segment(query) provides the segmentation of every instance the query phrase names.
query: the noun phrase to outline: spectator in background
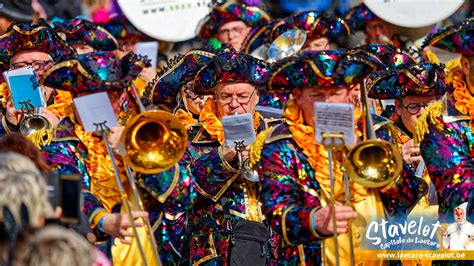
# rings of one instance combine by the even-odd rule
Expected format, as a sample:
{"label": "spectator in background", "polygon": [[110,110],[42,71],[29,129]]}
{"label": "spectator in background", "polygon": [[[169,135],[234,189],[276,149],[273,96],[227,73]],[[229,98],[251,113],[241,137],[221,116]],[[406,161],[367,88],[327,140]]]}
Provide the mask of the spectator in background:
{"label": "spectator in background", "polygon": [[[51,171],[47,163],[39,149],[27,138],[21,134],[16,132],[13,132],[0,138],[0,152],[15,152],[23,155],[30,159],[36,167],[40,172],[46,172]],[[9,166],[3,159],[0,163],[0,169],[2,165]],[[11,169],[17,171],[22,171],[19,169]],[[5,159],[12,158],[7,156]],[[12,161],[13,164],[16,161]],[[25,164],[29,165],[29,162]]]}
{"label": "spectator in background", "polygon": [[398,48],[403,48],[408,46],[410,41],[404,36],[400,36],[394,33],[394,26],[388,22],[380,18],[373,13],[366,5],[363,3],[353,8],[346,14],[345,18],[347,22],[349,22],[354,31],[364,31],[366,38],[358,45],[364,45],[373,43],[390,44],[394,45]]}
{"label": "spectator in background", "polygon": [[15,152],[6,152],[2,151],[0,154],[0,171],[21,172],[33,173],[34,174],[39,175],[41,174],[39,170],[35,165],[35,163],[23,155]]}
{"label": "spectator in background", "polygon": [[[8,257],[8,249],[15,239],[18,229],[24,226],[42,226],[46,217],[52,214],[52,209],[47,200],[47,195],[46,186],[33,162],[26,157],[16,153],[11,152],[5,153],[0,152],[0,265],[6,262]],[[26,172],[20,175],[19,172]]]}
{"label": "spectator in background", "polygon": [[107,266],[111,263],[89,243],[79,235],[72,231],[59,226],[51,225],[37,231],[33,234],[22,234],[14,250],[13,261],[13,265],[27,265],[31,266],[54,265],[83,266],[100,265]]}
{"label": "spectator in background", "polygon": [[[6,160],[10,162],[10,165],[6,165],[2,170],[9,169],[13,169],[20,164],[26,167],[16,172],[10,171],[0,171],[0,210],[4,210],[5,206],[9,208],[17,224],[20,224],[21,218],[21,211],[22,205],[26,206],[29,225],[36,227],[43,227],[45,219],[53,215],[53,209],[48,200],[47,186],[42,176],[35,172],[35,168],[31,168],[31,164],[29,159],[21,155],[13,153],[5,153],[0,155],[1,160]],[[0,221],[3,221],[3,211],[0,215]]]}

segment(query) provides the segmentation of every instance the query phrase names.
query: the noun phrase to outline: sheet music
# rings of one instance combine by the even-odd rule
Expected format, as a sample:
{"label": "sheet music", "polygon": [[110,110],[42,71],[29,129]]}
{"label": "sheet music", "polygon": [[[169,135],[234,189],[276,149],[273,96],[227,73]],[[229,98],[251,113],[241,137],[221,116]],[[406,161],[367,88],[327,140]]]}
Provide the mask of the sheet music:
{"label": "sheet music", "polygon": [[231,147],[235,146],[235,142],[244,141],[245,146],[252,144],[255,139],[255,134],[253,122],[253,118],[252,114],[242,114],[238,115],[224,116],[222,119],[222,124],[224,129],[225,139],[225,146]]}
{"label": "sheet music", "polygon": [[97,129],[95,123],[102,123],[106,120],[106,127],[113,127],[118,126],[117,120],[108,96],[106,92],[101,92],[79,97],[74,99],[75,106],[76,108],[83,126],[86,132],[95,132]]}
{"label": "sheet music", "polygon": [[334,103],[316,102],[314,110],[315,110],[315,131],[316,143],[321,144],[322,142],[322,133],[342,133],[344,141],[346,146],[352,146],[355,144],[354,121],[354,105],[347,103]]}
{"label": "sheet music", "polygon": [[33,107],[40,107],[45,106],[45,102],[43,90],[41,86],[39,86],[37,78],[32,67],[26,67],[3,72],[7,84],[10,90],[15,107],[18,110],[22,109],[21,102],[27,102]]}
{"label": "sheet music", "polygon": [[147,58],[151,60],[151,64],[153,68],[156,68],[157,63],[157,59],[159,47],[159,43],[157,41],[154,41],[150,42],[138,42],[136,45],[136,53],[143,56],[147,56]]}

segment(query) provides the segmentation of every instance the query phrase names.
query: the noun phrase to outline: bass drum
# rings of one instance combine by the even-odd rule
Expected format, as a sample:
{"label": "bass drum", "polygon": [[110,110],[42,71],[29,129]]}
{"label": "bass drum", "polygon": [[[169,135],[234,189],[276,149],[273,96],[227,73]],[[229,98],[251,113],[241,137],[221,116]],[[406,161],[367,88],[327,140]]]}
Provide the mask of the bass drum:
{"label": "bass drum", "polygon": [[213,5],[214,0],[118,0],[117,2],[125,15],[136,28],[151,37],[168,42],[178,42],[188,40],[194,38],[197,34],[196,28],[201,20],[210,12]]}
{"label": "bass drum", "polygon": [[437,23],[449,17],[460,8],[464,1],[462,0],[365,0],[364,3],[375,15],[386,21],[398,26],[408,28],[420,28],[429,26]]}

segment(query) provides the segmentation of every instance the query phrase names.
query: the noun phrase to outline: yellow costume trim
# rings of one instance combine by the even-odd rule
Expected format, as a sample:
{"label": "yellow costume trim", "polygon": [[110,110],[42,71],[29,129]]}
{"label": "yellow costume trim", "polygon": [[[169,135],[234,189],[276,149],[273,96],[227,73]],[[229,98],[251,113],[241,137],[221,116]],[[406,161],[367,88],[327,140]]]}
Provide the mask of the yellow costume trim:
{"label": "yellow costume trim", "polygon": [[436,125],[439,125],[439,121],[438,123],[437,118],[438,117],[442,114],[442,109],[443,105],[442,101],[436,101],[427,106],[425,110],[419,118],[415,126],[414,135],[413,133],[414,141],[417,144],[422,142],[426,134],[429,133],[429,123]]}
{"label": "yellow costume trim", "polygon": [[324,239],[329,237],[324,237],[319,234],[315,228],[313,228],[313,224],[314,216],[318,210],[322,208],[320,205],[319,207],[313,208],[310,213],[309,216],[309,226],[310,230],[312,233],[313,237],[317,238],[318,239]]}
{"label": "yellow costume trim", "polygon": [[2,105],[2,107],[6,108],[6,103],[9,96],[9,90],[8,90],[6,82],[4,82],[0,84],[0,101]]}
{"label": "yellow costume trim", "polygon": [[52,113],[61,119],[74,114],[73,101],[73,100],[72,96],[70,92],[58,90],[56,95],[54,99],[54,104],[51,105],[47,107]]}
{"label": "yellow costume trim", "polygon": [[470,120],[471,131],[474,135],[474,96],[470,92],[467,87],[467,85],[465,81],[457,75],[454,75],[452,83],[453,87],[455,88],[453,94],[455,100],[455,108],[463,114],[469,116]]}
{"label": "yellow costume trim", "polygon": [[[89,173],[92,178],[91,183],[91,191],[104,205],[107,211],[111,211],[113,206],[122,202],[115,177],[115,173],[113,169],[111,159],[101,138],[95,136],[91,133],[86,133],[80,125],[76,124],[74,128],[74,132],[79,139],[85,146],[88,152],[88,157],[87,162],[89,165]],[[71,121],[75,122],[72,95],[68,92],[62,91],[58,91],[53,105],[48,106],[49,110],[58,117],[63,118],[67,116],[71,118]],[[120,172],[120,179],[123,181],[127,180],[125,170],[121,161],[117,160],[117,165]]]}
{"label": "yellow costume trim", "polygon": [[7,134],[11,133],[12,132],[8,125],[6,120],[6,116],[2,116],[2,125]]}
{"label": "yellow costume trim", "polygon": [[250,158],[249,167],[252,168],[254,167],[256,163],[260,161],[261,155],[261,151],[269,134],[269,133],[273,131],[273,127],[263,131],[258,134],[254,142],[251,146],[250,151]]}
{"label": "yellow costume trim", "polygon": [[180,108],[175,112],[175,116],[182,122],[186,129],[188,129],[194,125],[195,125],[198,123],[197,119],[193,118],[193,114],[184,110]]}
{"label": "yellow costume trim", "polygon": [[224,193],[240,175],[240,172],[237,172],[231,177],[217,193],[216,195],[211,195],[207,193],[204,189],[200,187],[197,183],[194,185],[196,189],[201,195],[214,201],[215,202],[217,202],[219,199]]}
{"label": "yellow costume trim", "polygon": [[105,209],[101,208],[97,209],[92,213],[92,214],[89,219],[89,221],[91,228],[95,228],[99,222],[101,218],[108,214],[108,213]]}
{"label": "yellow costume trim", "polygon": [[[220,115],[218,113],[217,103],[213,99],[208,99],[205,104],[201,111],[199,119],[202,123],[203,128],[213,137],[219,141],[219,143],[224,144],[224,130],[222,124]],[[255,112],[253,118],[254,125],[254,129],[258,129],[260,125],[261,115],[257,112]]]}
{"label": "yellow costume trim", "polygon": [[287,235],[286,228],[286,216],[289,211],[295,207],[296,206],[290,206],[286,209],[285,209],[281,217],[281,222],[282,232],[283,238],[286,244],[288,245],[292,245],[292,244]]}
{"label": "yellow costume trim", "polygon": [[[284,116],[295,141],[299,147],[303,150],[303,154],[307,156],[308,161],[315,173],[315,178],[321,186],[321,189],[327,193],[332,190],[331,189],[329,174],[328,156],[328,152],[322,145],[316,144],[314,128],[304,124],[303,114],[301,109],[294,100],[290,100],[286,109],[283,115]],[[335,188],[334,188],[336,200],[343,201],[345,199],[337,197],[343,197],[345,188],[344,187],[343,176],[340,163],[336,161],[333,170],[335,181]],[[367,196],[367,192],[365,188],[357,184],[353,184],[351,187],[351,194],[356,202],[363,200]]]}
{"label": "yellow costume trim", "polygon": [[39,129],[26,136],[39,150],[42,146],[46,146],[50,144],[52,140],[53,136],[53,130],[51,129]]}

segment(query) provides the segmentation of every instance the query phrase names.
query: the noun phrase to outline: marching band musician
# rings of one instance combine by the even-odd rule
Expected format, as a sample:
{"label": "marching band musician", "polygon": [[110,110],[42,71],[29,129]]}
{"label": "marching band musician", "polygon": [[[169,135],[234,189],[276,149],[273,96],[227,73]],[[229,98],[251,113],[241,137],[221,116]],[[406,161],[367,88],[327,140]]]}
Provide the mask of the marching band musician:
{"label": "marching band musician", "polygon": [[[136,55],[130,53],[119,61],[112,53],[104,52],[94,52],[87,54],[79,55],[75,61],[65,61],[50,69],[45,75],[44,83],[60,89],[72,92],[75,96],[101,91],[107,91],[116,115],[123,111],[124,107],[133,104],[130,99],[117,98],[113,95],[122,95],[121,93],[137,76],[144,64]],[[188,169],[182,162],[160,173],[152,174],[138,174],[137,180],[143,200],[146,211],[131,211],[134,219],[148,215],[157,241],[161,261],[168,264],[179,260],[179,251],[175,251],[175,247],[180,240],[173,237],[181,234],[182,227],[173,227],[168,218],[173,215],[179,218],[187,209],[192,199],[191,180]],[[114,158],[110,158],[100,137],[84,132],[80,125],[76,125],[75,132],[89,150],[90,169],[93,187],[93,193],[99,197],[109,212],[115,210],[121,204],[120,193],[114,177],[111,160],[116,160],[120,176],[127,193],[131,194],[130,185],[126,180],[125,166],[119,155],[115,153]],[[127,238],[135,235],[128,231],[130,224],[125,214],[110,214],[104,213],[98,222],[99,230],[108,235],[120,238],[122,242],[130,245],[117,244],[112,247],[112,257],[115,262],[135,264],[143,263],[138,256],[138,247],[135,241],[131,242]],[[152,262],[152,248],[147,241],[142,240],[147,238],[141,228],[137,228],[148,262]],[[84,73],[77,69],[85,69],[92,72]],[[141,227],[143,223],[138,221],[137,227]],[[119,135],[123,132],[117,129]],[[129,194],[129,198],[133,197]]]}
{"label": "marching band musician", "polygon": [[[307,35],[306,40],[301,50],[328,50],[330,43],[341,37],[344,37],[351,33],[350,27],[343,19],[329,15],[323,12],[310,11],[306,11],[293,16],[275,20],[265,25],[254,28],[247,36],[243,45],[243,51],[250,53],[263,45],[270,45],[281,35],[289,30],[296,29],[304,31]],[[283,109],[283,105],[290,99],[290,93],[274,94],[276,93],[262,93],[260,98],[259,105],[268,106],[275,108]]]}
{"label": "marching band musician", "polygon": [[452,52],[461,54],[461,65],[448,73],[446,80],[452,87],[441,100],[429,105],[419,119],[415,128],[415,142],[419,142],[421,154],[425,162],[431,179],[438,193],[439,213],[440,222],[453,223],[455,215],[455,208],[463,203],[468,202],[466,209],[466,220],[474,223],[474,185],[473,181],[474,173],[473,157],[474,133],[474,110],[473,104],[474,100],[474,53],[473,34],[474,21],[472,17],[462,22],[447,28],[427,37],[424,46],[431,46]]}
{"label": "marching band musician", "polygon": [[[119,59],[126,55],[126,54],[130,52],[137,53],[136,43],[150,41],[154,40],[140,31],[123,15],[117,15],[112,17],[111,17],[109,21],[100,25],[115,38],[118,42],[119,49],[115,50],[114,52]],[[138,92],[140,96],[142,95],[146,85],[155,77],[157,70],[152,67],[147,65],[142,71],[139,75],[139,78],[134,80],[133,83]]]}
{"label": "marching band musician", "polygon": [[[64,100],[64,93],[56,90],[49,86],[44,86],[45,97],[47,106],[42,108],[42,115],[51,123],[51,128],[37,130],[39,136],[34,137],[33,141],[41,150],[48,164],[54,172],[61,174],[81,174],[83,183],[83,194],[85,206],[84,211],[92,227],[95,228],[104,208],[99,199],[90,192],[91,184],[91,176],[89,171],[87,149],[74,133],[74,124],[67,116],[67,106],[71,104],[72,100]],[[41,20],[37,25],[21,24],[13,24],[0,40],[4,47],[1,65],[3,71],[29,66],[35,67],[36,75],[40,76],[50,69],[52,65],[61,61],[75,56],[74,50],[58,36],[50,26]],[[10,92],[6,98],[6,105],[3,110],[2,121],[0,128],[0,135],[8,134],[19,130],[23,111],[15,109]],[[96,236],[100,238],[100,233],[96,231]]]}
{"label": "marching band musician", "polygon": [[199,29],[199,36],[203,39],[214,39],[223,44],[230,44],[236,51],[240,51],[244,40],[253,27],[268,23],[271,19],[269,15],[264,11],[255,6],[251,6],[238,3],[234,1],[227,1],[223,4],[214,6],[211,12],[203,21]]}
{"label": "marching band musician", "polygon": [[[188,131],[188,143],[193,139],[200,127],[198,121],[202,101],[212,97],[212,95],[206,95],[199,97],[188,97],[188,90],[187,86],[194,78],[198,71],[216,55],[211,52],[198,49],[194,49],[179,57],[166,67],[162,72],[157,74],[156,78],[150,83],[146,87],[143,98],[144,105],[157,105],[163,109],[169,109],[173,110],[175,115],[183,124]],[[177,262],[184,263],[189,261],[189,250],[188,227],[186,226],[188,222],[189,210],[194,202],[195,192],[192,186],[193,179],[188,174],[186,178],[173,185],[176,187],[182,186],[184,188],[182,193],[176,194],[170,194],[170,197],[182,196],[189,198],[185,207],[182,200],[181,202],[182,207],[177,210],[169,211],[165,210],[160,220],[162,227],[161,232],[167,232],[168,238],[164,238],[163,248],[169,256],[162,259],[163,263],[171,265]],[[163,200],[162,194],[152,193],[143,193],[144,200],[147,206],[152,222],[157,221],[155,213],[161,214],[153,209],[161,211],[161,208],[157,208]],[[188,149],[180,161],[180,166],[184,169],[190,169],[191,164],[200,153]],[[137,177],[139,184],[152,184],[157,179],[162,177],[152,174],[138,174]],[[145,186],[141,186],[145,190],[151,190]],[[154,190],[159,189],[158,186],[152,186]],[[182,185],[188,182],[189,186],[185,187]],[[178,256],[170,256],[176,252]],[[187,193],[184,193],[184,189],[188,189]]]}
{"label": "marching band musician", "polygon": [[[295,97],[287,106],[284,113],[285,122],[260,134],[252,147],[251,154],[251,163],[258,171],[262,184],[261,201],[271,226],[283,239],[279,245],[281,249],[278,259],[281,263],[299,264],[303,263],[316,264],[335,264],[335,251],[332,239],[327,239],[337,229],[339,248],[339,255],[342,265],[349,265],[349,242],[347,228],[349,220],[356,218],[356,224],[364,224],[372,218],[383,217],[385,211],[390,215],[396,215],[397,205],[408,207],[417,194],[417,184],[404,179],[402,184],[411,188],[404,190],[396,186],[383,190],[368,189],[357,184],[351,184],[350,190],[352,207],[337,205],[334,211],[328,205],[331,196],[329,176],[328,154],[323,146],[315,143],[313,118],[315,101],[338,103],[350,103],[349,91],[355,88],[360,81],[375,68],[368,61],[355,57],[348,57],[342,50],[328,50],[326,51],[305,51],[298,57],[292,57],[277,63],[273,66],[269,86],[273,90],[292,90]],[[343,174],[340,169],[341,158],[339,153],[334,171],[335,179],[335,201],[344,203],[344,187]],[[358,254],[356,245],[355,259],[356,263],[370,263]],[[332,211],[336,212],[337,228],[332,228]],[[360,241],[360,232],[355,230],[354,238]],[[325,249],[321,249],[321,240],[324,240]],[[392,201],[393,197],[397,197],[397,201]]]}
{"label": "marching band musician", "polygon": [[[264,218],[260,209],[258,183],[243,176],[239,168],[236,150],[232,147],[228,147],[224,145],[225,138],[222,123],[222,117],[236,114],[253,114],[254,131],[259,132],[266,128],[266,124],[261,115],[255,111],[259,96],[259,90],[264,86],[269,73],[269,69],[266,63],[247,54],[236,52],[224,52],[216,56],[198,72],[191,87],[196,95],[207,95],[211,93],[215,95],[215,99],[208,99],[200,114],[199,120],[201,127],[188,149],[202,153],[191,166],[195,189],[198,194],[189,217],[190,243],[190,258],[192,264],[201,265],[234,265],[237,261],[241,264],[250,263],[257,265],[264,265],[270,263],[267,259],[270,248],[267,243],[270,237],[269,228],[262,223]],[[251,238],[258,238],[260,242],[240,239],[240,234],[249,234]],[[244,161],[248,156],[248,146],[242,153]]]}

